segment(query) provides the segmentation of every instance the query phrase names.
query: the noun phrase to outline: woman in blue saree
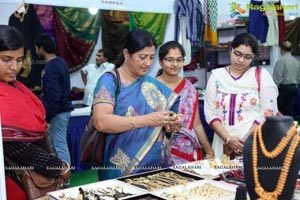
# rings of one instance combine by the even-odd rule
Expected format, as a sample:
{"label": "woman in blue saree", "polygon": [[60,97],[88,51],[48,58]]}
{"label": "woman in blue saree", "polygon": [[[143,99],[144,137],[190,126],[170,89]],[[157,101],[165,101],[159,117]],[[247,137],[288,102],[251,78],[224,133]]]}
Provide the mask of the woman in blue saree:
{"label": "woman in blue saree", "polygon": [[154,38],[148,31],[137,29],[129,33],[126,38],[123,50],[119,60],[115,65],[120,75],[120,93],[115,97],[116,86],[114,80],[113,75],[109,73],[104,74],[99,80],[95,88],[93,106],[94,124],[98,131],[108,133],[104,153],[104,162],[99,171],[99,180],[104,180],[151,170],[167,167],[171,164],[168,141],[165,136],[164,126],[171,132],[177,131],[181,126],[180,121],[175,114],[177,111],[177,95],[169,88],[152,77],[148,76],[147,73],[153,62],[156,48],[156,44]]}

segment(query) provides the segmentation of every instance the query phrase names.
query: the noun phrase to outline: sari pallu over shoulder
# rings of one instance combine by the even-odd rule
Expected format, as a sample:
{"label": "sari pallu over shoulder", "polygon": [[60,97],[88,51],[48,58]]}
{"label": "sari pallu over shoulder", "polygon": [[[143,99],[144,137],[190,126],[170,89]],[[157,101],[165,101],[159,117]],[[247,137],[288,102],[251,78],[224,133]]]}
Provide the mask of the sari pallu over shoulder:
{"label": "sari pallu over shoulder", "polygon": [[[146,168],[149,169],[161,166],[169,162],[169,160],[166,154],[166,145],[162,142],[156,141],[162,131],[162,127],[143,127],[116,134],[108,134],[106,142],[104,162],[105,168],[115,168],[112,170],[107,170],[103,171],[103,175],[109,178],[113,178],[137,173]],[[172,92],[172,90],[155,79],[149,76],[145,76],[140,78],[125,88],[124,86],[121,86],[121,90],[115,105],[114,114],[122,116],[135,116],[144,115],[152,112],[159,111],[174,110],[172,111],[177,112],[178,107],[177,103],[178,95]],[[154,151],[159,155],[153,156]]]}
{"label": "sari pallu over shoulder", "polygon": [[45,110],[40,100],[27,88],[21,83],[17,81],[14,81],[12,86],[1,82],[0,85],[0,107],[2,126],[3,142],[16,142],[20,141],[27,142],[32,142],[37,141],[45,137],[46,131]]}

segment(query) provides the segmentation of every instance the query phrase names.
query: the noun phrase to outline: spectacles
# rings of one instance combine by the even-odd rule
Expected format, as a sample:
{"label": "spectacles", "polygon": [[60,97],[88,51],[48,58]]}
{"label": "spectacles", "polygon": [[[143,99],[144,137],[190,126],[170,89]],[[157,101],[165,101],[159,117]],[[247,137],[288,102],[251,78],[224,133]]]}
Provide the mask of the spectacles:
{"label": "spectacles", "polygon": [[254,59],[254,55],[252,54],[244,54],[241,52],[237,50],[232,49],[232,52],[236,57],[241,58],[243,57],[245,60],[253,60]]}
{"label": "spectacles", "polygon": [[183,64],[185,59],[182,57],[176,59],[171,57],[168,57],[163,59],[164,60],[170,63],[170,64],[174,64],[176,60],[177,65],[178,64]]}

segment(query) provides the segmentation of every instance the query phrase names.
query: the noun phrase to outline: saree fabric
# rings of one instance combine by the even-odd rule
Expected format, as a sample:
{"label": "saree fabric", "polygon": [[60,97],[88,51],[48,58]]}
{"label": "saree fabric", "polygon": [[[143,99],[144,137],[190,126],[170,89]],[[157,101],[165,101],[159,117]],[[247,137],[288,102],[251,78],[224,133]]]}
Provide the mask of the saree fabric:
{"label": "saree fabric", "polygon": [[[179,105],[178,114],[182,114],[181,122],[183,126],[179,132],[173,133],[171,138],[172,144],[172,148],[171,152],[173,164],[180,164],[196,160],[201,155],[197,155],[200,148],[200,144],[196,134],[193,128],[198,105],[198,93],[191,82],[185,79],[184,78],[174,90],[180,97],[180,101]],[[180,156],[174,152],[179,151],[187,155],[185,156]],[[189,158],[194,160],[186,160]]]}
{"label": "saree fabric", "polygon": [[[157,141],[158,136],[162,133],[163,135],[162,127],[142,127],[119,133],[120,134],[108,134],[106,140],[104,159],[104,163],[99,172],[99,177],[103,180],[115,178],[123,176],[161,168],[170,166],[171,162],[169,152],[169,147],[167,139],[161,141]],[[113,78],[111,74],[104,74],[99,80],[95,89],[95,92],[93,105],[100,103],[108,103],[114,105],[114,114],[122,116],[135,116],[144,115],[152,112],[159,111],[173,110],[176,113],[178,108],[177,102],[177,95],[169,88],[155,79],[147,75],[139,78],[128,86],[121,85],[119,94],[115,103],[115,92],[116,88]]]}
{"label": "saree fabric", "polygon": [[[278,90],[272,78],[265,68],[261,68],[261,75],[260,92],[258,92],[258,84],[255,77],[255,67],[251,67],[243,74],[237,78],[232,77],[226,68],[221,68],[213,70],[211,75],[208,81],[205,93],[204,108],[205,117],[208,124],[210,124],[216,120],[220,121],[225,129],[229,134],[231,136],[237,136],[241,138],[245,137],[253,124],[254,123],[258,124],[264,121],[266,115],[278,115],[277,102]],[[223,154],[223,141],[215,132],[212,147],[217,157],[221,158]]]}
{"label": "saree fabric", "polygon": [[[18,81],[14,81],[13,84],[14,86],[0,82],[0,106],[2,126],[3,142],[15,142],[19,141],[26,142],[24,141],[30,142],[37,141],[44,137],[46,131],[45,110],[40,100],[26,87]],[[16,115],[18,117],[16,120]]]}

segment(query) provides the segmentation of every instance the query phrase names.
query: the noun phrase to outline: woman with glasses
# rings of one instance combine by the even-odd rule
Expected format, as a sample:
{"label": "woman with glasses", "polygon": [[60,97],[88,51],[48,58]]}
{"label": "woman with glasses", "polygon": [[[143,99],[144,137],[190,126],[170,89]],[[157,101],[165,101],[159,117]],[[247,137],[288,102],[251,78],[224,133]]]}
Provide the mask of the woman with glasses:
{"label": "woman with glasses", "polygon": [[231,44],[230,57],[231,64],[223,68],[213,70],[207,84],[205,95],[204,107],[205,117],[207,121],[215,132],[212,146],[217,157],[221,159],[224,153],[231,156],[232,159],[235,154],[239,154],[243,152],[244,143],[246,138],[256,127],[256,126],[264,121],[266,116],[278,114],[277,102],[278,90],[271,76],[268,71],[262,68],[256,80],[256,67],[252,67],[252,63],[258,50],[258,40],[251,34],[247,33],[243,33],[236,36]]}
{"label": "woman with glasses", "polygon": [[159,50],[159,62],[162,68],[158,71],[157,79],[169,87],[180,96],[180,100],[178,112],[181,116],[181,120],[183,127],[177,132],[172,133],[171,138],[171,153],[173,164],[175,165],[202,159],[202,151],[201,147],[203,147],[206,153],[206,158],[210,158],[214,157],[214,153],[210,145],[204,129],[201,123],[198,106],[198,93],[197,91],[191,82],[178,76],[183,67],[185,52],[181,44],[175,41],[169,41],[162,45]]}

